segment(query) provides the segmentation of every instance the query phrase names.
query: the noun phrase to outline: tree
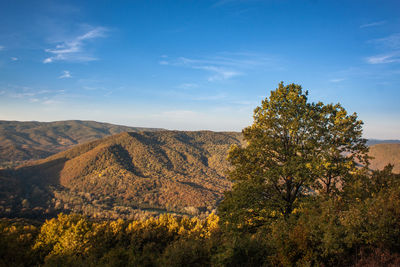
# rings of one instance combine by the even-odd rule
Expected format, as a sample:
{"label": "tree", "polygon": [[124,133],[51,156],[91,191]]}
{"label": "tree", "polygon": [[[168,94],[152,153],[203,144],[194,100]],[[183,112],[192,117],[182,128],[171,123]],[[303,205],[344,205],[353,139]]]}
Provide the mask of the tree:
{"label": "tree", "polygon": [[270,97],[262,101],[261,106],[254,110],[254,123],[242,131],[246,145],[241,147],[235,145],[230,148],[228,159],[232,166],[228,176],[234,183],[232,191],[227,193],[219,208],[222,221],[236,223],[254,223],[254,218],[258,218],[258,222],[279,216],[288,217],[298,206],[301,199],[306,196],[321,194],[333,195],[352,172],[356,171],[356,159],[363,164],[367,163],[366,159],[367,148],[365,144],[366,140],[362,138],[362,121],[358,120],[356,114],[348,115],[346,111],[340,104],[332,105],[325,105],[321,102],[315,103],[308,102],[308,91],[303,92],[301,85],[292,84],[285,86],[282,81],[275,91],[271,91]]}

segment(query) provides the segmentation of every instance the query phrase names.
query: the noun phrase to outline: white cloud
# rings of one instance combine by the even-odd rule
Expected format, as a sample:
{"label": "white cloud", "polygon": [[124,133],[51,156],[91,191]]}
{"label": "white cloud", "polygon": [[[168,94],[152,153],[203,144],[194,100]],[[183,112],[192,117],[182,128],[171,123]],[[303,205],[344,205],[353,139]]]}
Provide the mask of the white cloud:
{"label": "white cloud", "polygon": [[272,60],[264,55],[252,53],[230,53],[224,52],[226,53],[222,53],[222,56],[216,56],[208,58],[200,59],[192,59],[184,57],[178,58],[176,64],[189,65],[205,65],[222,66],[226,68],[238,68],[249,69],[269,64]]}
{"label": "white cloud", "polygon": [[366,58],[366,61],[371,64],[384,64],[391,63],[400,62],[400,33],[396,33],[386,37],[370,40],[369,43],[375,44],[380,50],[385,51],[381,54],[380,54]]}
{"label": "white cloud", "polygon": [[361,25],[360,24],[360,28],[366,28],[371,27],[380,26],[386,23],[386,21],[378,21],[369,23]]}
{"label": "white cloud", "polygon": [[374,39],[370,41],[369,42],[377,44],[384,47],[384,48],[395,49],[400,49],[400,33],[396,33],[387,37],[376,39]]}
{"label": "white cloud", "polygon": [[174,60],[165,61],[165,60],[158,62],[162,65],[168,65],[177,67],[183,67],[205,71],[211,74],[207,77],[207,81],[211,82],[228,80],[240,75],[244,75],[248,70],[257,69],[261,69],[271,64],[272,59],[262,54],[252,53],[232,53],[224,52],[217,55],[217,56],[194,59],[185,57],[180,57]]}
{"label": "white cloud", "polygon": [[345,80],[344,78],[336,78],[328,80],[333,83],[336,83],[341,82]]}
{"label": "white cloud", "polygon": [[86,54],[84,50],[84,46],[87,41],[105,36],[107,29],[103,27],[97,27],[82,35],[78,36],[74,39],[62,42],[52,49],[45,49],[46,52],[53,55],[43,60],[43,63],[51,63],[55,61],[69,61],[84,62],[96,60],[96,58],[92,56]]}
{"label": "white cloud", "polygon": [[394,53],[390,54],[386,54],[373,56],[366,58],[366,61],[370,64],[385,64],[389,63],[400,62],[400,58],[398,54],[399,53]]}
{"label": "white cloud", "polygon": [[37,89],[29,87],[17,85],[7,84],[6,86],[0,87],[1,91],[0,90],[0,95],[4,95],[5,98],[17,99],[21,101],[28,101],[31,103],[41,102],[49,100],[51,98],[55,98],[60,97],[65,95],[65,90],[55,90],[41,89]]}
{"label": "white cloud", "polygon": [[43,101],[42,104],[49,105],[57,105],[61,103],[61,102],[56,100],[50,99]]}
{"label": "white cloud", "polygon": [[239,75],[241,75],[241,73],[237,71],[226,69],[220,67],[210,66],[201,66],[199,67],[194,67],[192,68],[199,69],[200,69],[208,71],[214,73],[214,74],[206,79],[210,82],[222,80],[227,80]]}
{"label": "white cloud", "polygon": [[66,70],[64,70],[61,76],[59,76],[60,79],[67,78],[71,78],[72,77],[70,73],[70,71]]}
{"label": "white cloud", "polygon": [[54,61],[54,59],[52,58],[47,58],[43,60],[43,63],[50,63]]}
{"label": "white cloud", "polygon": [[19,58],[13,57],[9,58],[13,61],[17,61],[18,59]]}
{"label": "white cloud", "polygon": [[0,44],[0,51],[4,50],[4,46],[1,46]]}
{"label": "white cloud", "polygon": [[[209,82],[213,82],[229,80],[241,75],[246,75],[247,72],[256,70],[259,71],[265,71],[266,68],[279,68],[272,58],[264,54],[258,53],[240,52],[236,53],[226,52],[222,52],[213,56],[196,58],[180,57],[172,59],[160,61],[159,64],[168,66],[189,68],[195,70],[201,70],[207,72],[206,80]],[[197,83],[199,81],[193,81]]]}

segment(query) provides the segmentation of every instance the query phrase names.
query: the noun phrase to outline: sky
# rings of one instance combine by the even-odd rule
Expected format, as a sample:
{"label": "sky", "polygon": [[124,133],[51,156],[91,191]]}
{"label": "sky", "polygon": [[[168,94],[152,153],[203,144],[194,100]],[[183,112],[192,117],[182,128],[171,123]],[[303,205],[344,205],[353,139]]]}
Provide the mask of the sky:
{"label": "sky", "polygon": [[279,82],[300,84],[309,94],[310,102],[341,103],[350,113],[357,112],[359,118],[364,121],[364,138],[400,139],[400,1],[370,0],[244,0],[104,1],[41,1],[0,0],[0,120],[47,121],[78,119],[113,123],[131,126],[152,127],[181,130],[239,131],[252,123],[253,110],[277,87]]}

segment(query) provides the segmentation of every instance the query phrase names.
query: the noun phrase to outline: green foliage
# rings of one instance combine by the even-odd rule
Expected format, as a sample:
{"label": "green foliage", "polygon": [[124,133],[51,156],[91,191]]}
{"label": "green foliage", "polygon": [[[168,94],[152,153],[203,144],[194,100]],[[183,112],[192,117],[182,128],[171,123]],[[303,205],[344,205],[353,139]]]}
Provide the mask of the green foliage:
{"label": "green foliage", "polygon": [[31,266],[38,260],[37,255],[30,249],[35,240],[38,234],[38,228],[30,223],[22,221],[18,221],[14,222],[4,219],[0,219],[0,266]]}
{"label": "green foliage", "polygon": [[213,266],[259,266],[272,266],[271,262],[267,259],[270,255],[270,249],[268,241],[264,235],[260,234],[246,234],[239,236],[227,236],[220,240],[219,248],[213,256]]}
{"label": "green foliage", "polygon": [[234,185],[232,191],[225,192],[225,198],[218,207],[218,212],[224,218],[223,222],[223,226],[230,231],[237,229],[243,232],[253,233],[261,226],[265,224],[272,219],[278,218],[279,214],[275,211],[277,207],[273,205],[273,203],[264,201],[264,197],[268,189],[264,183],[260,181],[251,180],[249,181],[241,181]]}
{"label": "green foliage", "polygon": [[341,185],[350,177],[352,172],[356,172],[355,159],[363,163],[367,162],[365,140],[361,138],[362,130],[362,122],[358,120],[356,114],[349,115],[339,104],[333,105],[325,105],[321,103],[309,103],[307,99],[308,92],[303,92],[301,86],[293,84],[285,86],[281,82],[278,88],[255,109],[253,125],[243,130],[243,135],[247,145],[240,147],[235,145],[230,148],[228,159],[233,166],[228,177],[235,182],[233,190],[227,194],[219,209],[222,220],[229,224],[235,224],[240,228],[239,220],[248,225],[249,219],[244,219],[243,209],[256,211],[250,218],[288,217],[299,208],[303,200],[316,193],[330,195],[335,194]]}
{"label": "green foliage", "polygon": [[161,261],[162,266],[199,266],[211,266],[211,260],[208,245],[204,240],[188,239],[181,239],[177,241],[172,243],[166,248]]}

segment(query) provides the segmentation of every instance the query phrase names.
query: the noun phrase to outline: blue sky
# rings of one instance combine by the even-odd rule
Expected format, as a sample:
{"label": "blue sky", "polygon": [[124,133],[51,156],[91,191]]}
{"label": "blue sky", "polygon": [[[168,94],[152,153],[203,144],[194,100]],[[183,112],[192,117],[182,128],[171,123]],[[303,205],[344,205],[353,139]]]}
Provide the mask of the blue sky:
{"label": "blue sky", "polygon": [[316,0],[302,1],[272,0],[124,1],[27,1],[1,0],[0,8],[0,120],[28,120],[49,121],[73,119],[93,120],[133,126],[154,127],[183,130],[239,130],[252,123],[253,110],[280,82],[300,84],[309,91],[311,101],[340,102],[348,111],[357,113],[365,123],[364,134],[366,138],[400,139],[400,1],[339,0],[331,1]]}

